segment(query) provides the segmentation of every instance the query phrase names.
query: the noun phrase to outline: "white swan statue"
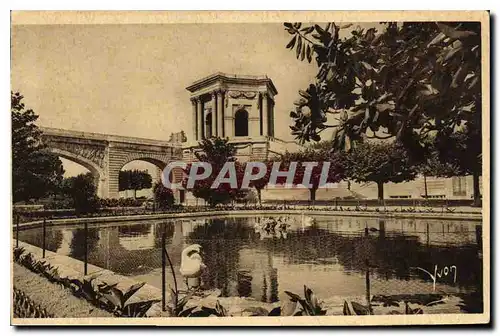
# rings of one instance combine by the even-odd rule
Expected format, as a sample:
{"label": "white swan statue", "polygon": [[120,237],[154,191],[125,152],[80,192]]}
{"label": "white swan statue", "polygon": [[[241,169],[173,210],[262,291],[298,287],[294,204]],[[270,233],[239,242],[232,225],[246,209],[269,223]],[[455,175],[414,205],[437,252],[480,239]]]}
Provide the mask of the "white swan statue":
{"label": "white swan statue", "polygon": [[202,247],[198,244],[194,244],[187,247],[182,251],[181,260],[180,273],[185,279],[186,285],[189,290],[189,279],[196,279],[199,287],[199,279],[204,269],[206,269],[206,265],[204,264],[202,259],[201,252]]}

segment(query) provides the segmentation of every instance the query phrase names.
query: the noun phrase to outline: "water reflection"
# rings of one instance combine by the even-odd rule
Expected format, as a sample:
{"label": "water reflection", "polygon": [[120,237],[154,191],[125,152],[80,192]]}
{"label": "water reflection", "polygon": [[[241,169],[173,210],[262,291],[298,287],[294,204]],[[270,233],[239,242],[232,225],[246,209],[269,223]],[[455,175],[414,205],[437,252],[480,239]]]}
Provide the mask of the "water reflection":
{"label": "water reflection", "polygon": [[[279,217],[231,218],[146,222],[115,226],[89,227],[87,232],[88,262],[147,282],[161,288],[161,238],[164,233],[167,240],[167,249],[174,265],[175,273],[179,271],[181,252],[186,246],[196,243],[203,247],[205,263],[208,271],[203,275],[203,287],[208,288],[219,288],[224,296],[250,297],[267,302],[276,302],[285,290],[300,292],[305,283],[322,297],[337,296],[363,296],[366,289],[366,272],[369,265],[371,294],[402,294],[429,293],[434,291],[432,279],[424,272],[415,270],[415,266],[431,271],[453,265],[457,270],[456,282],[453,276],[439,278],[436,284],[436,291],[468,293],[481,290],[482,261],[476,235],[475,223],[431,220],[361,218],[349,217],[332,217],[283,216]],[[47,233],[47,249],[82,260],[85,249],[85,231],[81,228],[48,228]],[[34,229],[20,233],[20,239],[35,245],[42,246],[40,230]]]}

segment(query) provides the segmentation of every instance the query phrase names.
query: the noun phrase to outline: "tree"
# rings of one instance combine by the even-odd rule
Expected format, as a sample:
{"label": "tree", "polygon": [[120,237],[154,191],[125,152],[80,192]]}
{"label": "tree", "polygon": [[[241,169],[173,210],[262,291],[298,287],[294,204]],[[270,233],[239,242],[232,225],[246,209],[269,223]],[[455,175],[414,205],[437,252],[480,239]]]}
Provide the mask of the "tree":
{"label": "tree", "polygon": [[[346,37],[340,38],[340,31],[351,26],[329,23],[325,26],[314,25],[303,27],[301,23],[285,23],[285,30],[293,36],[286,48],[295,49],[297,58],[311,62],[314,55],[319,69],[316,79],[305,91],[299,91],[301,97],[296,103],[296,109],[289,114],[295,123],[292,127],[292,132],[300,142],[319,141],[324,130],[334,128],[334,147],[339,150],[348,147],[351,141],[355,141],[367,136],[374,138],[394,138],[403,145],[415,159],[423,160],[425,156],[424,140],[434,136],[441,144],[458,132],[466,131],[468,147],[476,149],[473,153],[475,190],[478,190],[481,158],[481,25],[476,22],[389,22],[384,24],[381,33],[373,27],[365,31],[359,27]],[[327,115],[339,115],[338,121],[335,125],[328,122]],[[467,165],[471,158],[464,158]],[[440,148],[449,153],[449,148]]]}
{"label": "tree", "polygon": [[306,173],[306,166],[303,164],[310,161],[318,164],[311,168],[310,182],[310,201],[314,202],[315,200],[317,190],[320,186],[323,169],[326,173],[324,179],[324,183],[335,183],[339,182],[345,177],[344,168],[344,154],[337,152],[332,152],[324,150],[316,150],[308,148],[302,151],[292,153],[286,152],[281,158],[282,165],[280,167],[280,171],[289,170],[291,162],[297,162],[296,170],[293,182],[296,186],[302,184]]}
{"label": "tree", "polygon": [[172,190],[165,187],[161,181],[155,183],[153,190],[155,202],[161,210],[162,209],[166,209],[171,207],[175,202],[175,198],[174,198]]}
{"label": "tree", "polygon": [[438,149],[439,161],[447,163],[455,167],[455,172],[454,176],[459,176],[472,175],[473,179],[473,197],[474,199],[473,206],[481,206],[481,194],[479,186],[479,177],[481,176],[482,162],[481,141],[477,141],[480,137],[480,128],[474,127],[466,126],[458,132],[450,134],[448,137],[440,137],[435,140],[435,145]]}
{"label": "tree", "polygon": [[[261,191],[266,187],[269,182],[270,174],[273,162],[274,161],[267,161],[265,162],[266,168],[266,172],[264,176],[260,178],[255,180],[251,180],[248,186],[256,189],[258,201],[260,206],[262,206],[262,202]],[[255,174],[258,172],[258,168],[253,166],[251,174]],[[246,172],[246,167],[245,170]]]}
{"label": "tree", "polygon": [[349,178],[357,182],[376,182],[378,189],[378,198],[380,202],[384,200],[383,184],[389,182],[398,183],[413,180],[416,176],[417,172],[413,165],[407,152],[401,144],[393,143],[367,142],[358,143],[347,153],[345,161],[345,168]]}
{"label": "tree", "polygon": [[[225,203],[235,199],[241,193],[241,189],[231,187],[229,183],[222,183],[216,188],[210,188],[226,162],[234,162],[238,186],[241,186],[242,179],[244,174],[244,166],[236,161],[235,155],[236,153],[236,148],[228,142],[228,139],[223,139],[217,138],[204,139],[199,144],[201,151],[195,153],[197,159],[201,162],[205,162],[210,164],[212,168],[212,172],[210,176],[202,180],[197,180],[192,188],[187,188],[188,178],[183,179],[183,187],[192,192],[195,197],[204,199],[212,208],[218,204]],[[185,171],[188,177],[193,164],[189,164]],[[198,167],[199,171],[204,168]]]}
{"label": "tree", "polygon": [[96,187],[94,181],[94,177],[90,172],[85,174],[80,174],[74,177],[64,179],[62,189],[64,194],[72,198],[76,213],[81,214],[92,213],[98,210],[99,204],[96,192]]}
{"label": "tree", "polygon": [[439,153],[435,147],[433,143],[429,143],[427,150],[428,154],[424,157],[426,158],[416,166],[416,171],[423,176],[424,180],[424,196],[427,200],[428,196],[427,179],[428,176],[441,177],[447,177],[445,178],[461,175],[460,167],[453,163],[449,161],[444,161],[439,157]]}
{"label": "tree", "polygon": [[22,101],[23,97],[20,93],[11,93],[12,142],[12,176],[13,198],[14,202],[23,201],[27,201],[31,199],[39,199],[57,191],[62,181],[64,172],[63,166],[58,156],[49,153],[45,147],[41,142],[41,132],[35,123],[38,118],[32,109],[26,109]]}
{"label": "tree", "polygon": [[152,178],[150,174],[149,174],[147,170],[142,171],[137,169],[135,170],[128,170],[120,171],[119,176],[119,191],[128,190],[134,190],[134,198],[136,198],[136,191],[139,190],[150,188],[152,187]]}

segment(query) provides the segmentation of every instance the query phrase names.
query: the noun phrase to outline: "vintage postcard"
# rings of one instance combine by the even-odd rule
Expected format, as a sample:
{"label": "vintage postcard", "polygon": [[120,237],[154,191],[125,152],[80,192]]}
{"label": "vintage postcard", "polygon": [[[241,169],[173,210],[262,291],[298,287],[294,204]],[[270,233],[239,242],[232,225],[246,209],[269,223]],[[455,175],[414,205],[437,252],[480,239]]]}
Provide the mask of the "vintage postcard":
{"label": "vintage postcard", "polygon": [[485,324],[490,322],[490,84],[490,25],[487,11],[315,12],[28,12],[11,12],[12,219],[12,257],[11,320],[13,325],[235,325],[264,326]]}

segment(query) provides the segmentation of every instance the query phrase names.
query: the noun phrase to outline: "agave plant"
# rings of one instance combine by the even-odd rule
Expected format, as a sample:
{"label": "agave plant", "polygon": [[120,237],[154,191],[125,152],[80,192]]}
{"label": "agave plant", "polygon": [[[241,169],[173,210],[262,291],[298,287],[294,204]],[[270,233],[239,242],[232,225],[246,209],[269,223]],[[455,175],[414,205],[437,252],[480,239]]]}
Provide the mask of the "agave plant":
{"label": "agave plant", "polygon": [[121,316],[126,317],[145,317],[150,308],[156,303],[160,302],[162,300],[158,300],[154,299],[156,300],[151,300],[135,302],[126,305],[123,311]]}
{"label": "agave plant", "polygon": [[189,292],[181,299],[179,299],[179,292],[171,288],[171,303],[166,307],[171,316],[178,317],[187,317],[198,307],[195,306],[185,309],[186,304],[191,298],[195,292],[195,290]]}
{"label": "agave plant", "polygon": [[13,295],[13,302],[14,316],[21,318],[50,318],[54,315],[49,314],[46,309],[35,303],[22,291],[14,288]]}
{"label": "agave plant", "polygon": [[[423,312],[422,308],[418,307],[414,309],[412,309],[409,305],[407,301],[405,301],[405,308],[404,315],[412,315],[423,314]],[[389,315],[398,315],[403,314],[396,310],[393,310],[389,312]]]}
{"label": "agave plant", "polygon": [[[343,314],[346,315],[372,315],[373,313],[369,307],[365,306],[353,301],[351,302],[352,310],[350,309],[347,301],[344,301]],[[405,301],[405,309],[404,314],[406,315],[423,314],[423,310],[421,308],[417,308],[413,309],[409,306],[408,301]],[[395,302],[391,301],[391,302],[384,303],[384,306],[399,306],[399,304]],[[393,310],[388,313],[390,315],[396,315],[403,314],[396,310]]]}
{"label": "agave plant", "polygon": [[60,283],[61,279],[60,274],[59,276],[58,268],[49,265],[49,266],[44,272],[45,277],[51,282],[54,283]]}
{"label": "agave plant", "polygon": [[125,292],[119,289],[114,285],[108,285],[104,283],[104,285],[100,287],[100,292],[105,300],[108,302],[108,307],[115,316],[138,317],[143,317],[154,303],[160,302],[160,300],[152,300],[136,302],[127,304],[127,301],[140,289],[147,283],[144,282],[130,286]]}
{"label": "agave plant", "polygon": [[24,254],[25,250],[23,247],[15,247],[13,251],[14,257],[14,261],[16,262],[20,262],[21,256]]}
{"label": "agave plant", "polygon": [[65,278],[63,281],[66,286],[72,290],[73,294],[77,297],[82,298],[88,301],[92,304],[98,307],[104,308],[108,302],[103,299],[103,295],[99,286],[94,286],[94,281],[98,275],[93,275],[89,277],[85,277],[82,282],[78,279],[69,279]]}
{"label": "agave plant", "polygon": [[[243,310],[243,312],[251,313],[250,314],[250,316],[285,316],[287,315],[282,315],[282,307],[276,307],[269,311],[266,309],[262,307],[250,307]],[[295,303],[294,308],[297,307]]]}
{"label": "agave plant", "polygon": [[31,270],[34,270],[34,267],[35,261],[33,257],[33,255],[30,251],[30,253],[22,255],[20,258],[20,264],[25,267]]}
{"label": "agave plant", "polygon": [[225,308],[221,305],[219,301],[217,301],[215,307],[215,308],[208,307],[204,306],[200,307],[193,307],[196,308],[192,310],[187,316],[192,317],[208,317],[212,316],[221,317],[225,317],[230,316]]}
{"label": "agave plant", "polygon": [[35,272],[36,273],[44,275],[45,270],[49,267],[50,267],[46,261],[37,260],[39,261],[34,261],[32,265],[31,266],[31,270]]}
{"label": "agave plant", "polygon": [[300,310],[293,315],[298,316],[304,315],[307,316],[319,316],[326,315],[326,310],[322,309],[318,299],[311,289],[304,285],[304,297],[306,298],[302,298],[298,295],[285,290],[285,292],[290,298],[291,301],[300,304]]}
{"label": "agave plant", "polygon": [[372,313],[369,307],[358,303],[353,301],[351,301],[352,311],[349,307],[348,301],[344,301],[343,310],[343,315],[371,315]]}

